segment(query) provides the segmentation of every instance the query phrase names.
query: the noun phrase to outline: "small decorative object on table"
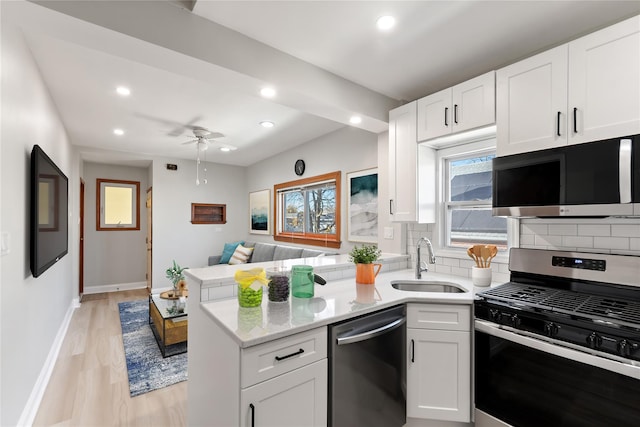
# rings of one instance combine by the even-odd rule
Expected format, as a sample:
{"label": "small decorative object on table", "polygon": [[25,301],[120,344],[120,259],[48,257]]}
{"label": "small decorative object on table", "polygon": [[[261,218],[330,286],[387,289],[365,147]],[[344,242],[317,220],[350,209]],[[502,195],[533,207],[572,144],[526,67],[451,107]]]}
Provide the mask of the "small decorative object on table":
{"label": "small decorative object on table", "polygon": [[248,270],[239,270],[235,272],[234,278],[238,285],[238,300],[240,307],[256,307],[261,305],[263,294],[263,286],[269,283],[264,268],[255,268]]}
{"label": "small decorative object on table", "polygon": [[359,247],[355,245],[349,253],[349,260],[356,264],[356,283],[361,284],[375,284],[375,279],[383,265],[374,262],[378,259],[382,251],[374,245],[363,245]]}
{"label": "small decorative object on table", "polygon": [[287,302],[289,297],[290,289],[289,281],[290,271],[286,268],[276,267],[267,271],[267,275],[269,280],[268,289],[268,293],[269,301],[274,302]]}
{"label": "small decorative object on table", "polygon": [[478,244],[468,248],[467,253],[474,261],[476,265],[472,267],[471,277],[474,285],[484,287],[490,285],[492,279],[491,260],[496,256],[498,251],[496,245],[484,245]]}
{"label": "small decorative object on table", "polygon": [[173,287],[173,291],[169,293],[169,297],[175,298],[179,298],[187,288],[185,277],[183,271],[189,267],[181,267],[173,259],[173,267],[166,269],[166,277],[172,281]]}

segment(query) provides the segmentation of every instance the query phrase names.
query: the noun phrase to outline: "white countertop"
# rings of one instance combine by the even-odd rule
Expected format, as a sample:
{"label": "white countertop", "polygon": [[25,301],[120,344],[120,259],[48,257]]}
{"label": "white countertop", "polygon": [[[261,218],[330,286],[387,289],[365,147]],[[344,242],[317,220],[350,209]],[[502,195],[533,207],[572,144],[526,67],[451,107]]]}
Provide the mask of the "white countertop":
{"label": "white countertop", "polygon": [[288,302],[280,303],[269,302],[265,288],[262,305],[255,308],[240,308],[237,299],[206,302],[201,305],[206,314],[219,325],[243,348],[252,346],[361,315],[377,311],[383,308],[410,302],[453,304],[473,304],[475,292],[488,289],[484,287],[474,287],[469,278],[428,272],[422,274],[422,280],[453,282],[467,291],[459,293],[401,291],[391,287],[391,281],[414,279],[414,269],[407,269],[380,274],[376,279],[376,290],[375,301],[361,304],[363,294],[356,289],[372,285],[357,285],[354,278],[328,282],[325,286],[315,285],[315,298],[305,299],[290,297]]}

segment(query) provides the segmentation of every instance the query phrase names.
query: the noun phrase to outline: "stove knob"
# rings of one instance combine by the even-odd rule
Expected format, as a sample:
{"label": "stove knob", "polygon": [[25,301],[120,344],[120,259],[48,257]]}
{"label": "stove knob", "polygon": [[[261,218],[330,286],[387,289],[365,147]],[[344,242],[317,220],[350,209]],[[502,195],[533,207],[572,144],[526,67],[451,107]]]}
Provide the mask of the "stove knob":
{"label": "stove knob", "polygon": [[491,320],[497,323],[499,323],[502,317],[500,311],[496,309],[490,309],[489,315]]}
{"label": "stove knob", "polygon": [[618,354],[625,357],[629,357],[631,355],[632,345],[625,339],[623,339],[617,342],[617,348]]}
{"label": "stove knob", "polygon": [[557,335],[558,334],[559,326],[552,322],[545,322],[544,327],[544,331],[545,335],[549,337],[553,337]]}
{"label": "stove knob", "polygon": [[597,349],[601,346],[602,342],[602,338],[597,333],[593,332],[588,336],[587,335],[586,341],[589,347],[593,349]]}
{"label": "stove knob", "polygon": [[518,328],[521,324],[521,320],[517,314],[515,314],[511,316],[510,321],[511,325],[516,328]]}

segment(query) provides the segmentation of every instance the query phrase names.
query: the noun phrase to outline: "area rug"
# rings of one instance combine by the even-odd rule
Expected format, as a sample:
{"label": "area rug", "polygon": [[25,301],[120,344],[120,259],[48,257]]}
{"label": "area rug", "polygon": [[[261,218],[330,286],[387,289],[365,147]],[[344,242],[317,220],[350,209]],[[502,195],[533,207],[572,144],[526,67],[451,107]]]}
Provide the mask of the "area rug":
{"label": "area rug", "polygon": [[[171,357],[163,358],[150,326],[149,321],[148,300],[140,300],[119,303],[119,310],[125,354],[131,397],[187,380],[187,353],[179,354]],[[175,346],[186,346],[185,342]]]}

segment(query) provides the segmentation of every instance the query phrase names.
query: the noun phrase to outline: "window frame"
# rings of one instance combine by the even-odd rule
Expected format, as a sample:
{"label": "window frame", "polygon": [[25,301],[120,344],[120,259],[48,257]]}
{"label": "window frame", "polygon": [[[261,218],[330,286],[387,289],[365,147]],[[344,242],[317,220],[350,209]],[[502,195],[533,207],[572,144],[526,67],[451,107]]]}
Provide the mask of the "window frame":
{"label": "window frame", "polygon": [[[133,231],[140,230],[140,181],[135,181],[119,180],[98,178],[96,181],[96,231]],[[104,203],[105,205],[103,186],[106,187],[108,186],[132,189],[132,201],[132,219],[135,223],[122,226],[104,224]]]}
{"label": "window frame", "polygon": [[[437,251],[441,256],[457,258],[468,259],[466,248],[457,248],[448,245],[450,234],[450,223],[448,216],[450,206],[462,207],[466,206],[473,207],[485,204],[472,201],[448,202],[449,172],[447,166],[447,160],[472,156],[488,155],[496,152],[496,139],[495,134],[481,139],[476,139],[450,147],[439,149],[436,156],[437,189],[438,207],[436,215],[436,226],[434,232],[434,245]],[[494,262],[508,262],[508,254],[510,248],[519,246],[519,220],[515,218],[507,218],[507,249],[499,252]]]}
{"label": "window frame", "polygon": [[[317,246],[336,248],[341,248],[341,171],[336,171],[312,177],[287,182],[274,185],[274,208],[273,206],[274,220],[273,227],[274,233],[274,240]],[[284,216],[284,210],[281,205],[280,195],[284,191],[295,188],[304,188],[313,187],[325,182],[333,182],[335,185],[335,207],[334,211],[335,219],[335,234],[321,234],[301,232],[288,232],[283,230]]]}

